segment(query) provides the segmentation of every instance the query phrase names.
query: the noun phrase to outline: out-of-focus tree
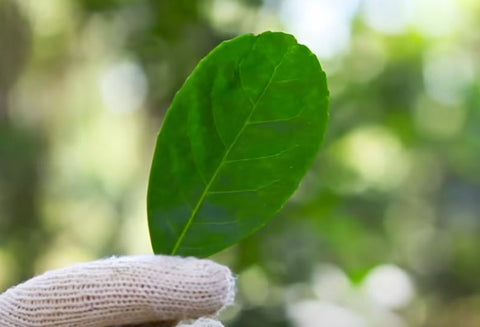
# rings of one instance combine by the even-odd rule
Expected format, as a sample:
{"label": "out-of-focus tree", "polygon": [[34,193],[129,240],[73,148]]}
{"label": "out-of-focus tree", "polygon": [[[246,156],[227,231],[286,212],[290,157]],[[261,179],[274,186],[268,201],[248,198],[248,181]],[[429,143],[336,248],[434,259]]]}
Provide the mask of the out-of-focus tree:
{"label": "out-of-focus tree", "polygon": [[15,260],[7,267],[16,277],[8,282],[12,282],[24,279],[34,274],[34,260],[48,245],[48,234],[45,230],[40,220],[39,210],[40,182],[45,151],[42,131],[15,125],[11,118],[13,108],[9,108],[9,94],[19,77],[28,59],[31,46],[30,26],[27,19],[23,16],[15,2],[10,0],[1,0],[0,5],[0,157],[0,242],[2,248],[6,249]]}

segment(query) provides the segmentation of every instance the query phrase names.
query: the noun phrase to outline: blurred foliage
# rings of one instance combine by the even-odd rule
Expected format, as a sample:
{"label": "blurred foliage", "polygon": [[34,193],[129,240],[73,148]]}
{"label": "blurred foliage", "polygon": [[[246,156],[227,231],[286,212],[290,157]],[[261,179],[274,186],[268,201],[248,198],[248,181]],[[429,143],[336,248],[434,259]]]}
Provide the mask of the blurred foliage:
{"label": "blurred foliage", "polygon": [[480,326],[480,237],[480,115],[479,48],[480,4],[473,0],[365,1],[301,0],[266,1],[216,0],[203,1],[125,0],[0,0],[0,290],[45,270],[113,254],[150,253],[145,210],[146,184],[155,140],[164,113],[176,91],[200,59],[220,41],[245,32],[260,32],[268,29],[289,31],[316,51],[329,77],[331,93],[331,122],[323,148],[317,162],[285,209],[257,234],[213,258],[230,266],[239,274],[238,304],[223,314],[227,326],[317,326],[320,322],[329,326],[401,326],[444,327],[456,324],[468,327]]}

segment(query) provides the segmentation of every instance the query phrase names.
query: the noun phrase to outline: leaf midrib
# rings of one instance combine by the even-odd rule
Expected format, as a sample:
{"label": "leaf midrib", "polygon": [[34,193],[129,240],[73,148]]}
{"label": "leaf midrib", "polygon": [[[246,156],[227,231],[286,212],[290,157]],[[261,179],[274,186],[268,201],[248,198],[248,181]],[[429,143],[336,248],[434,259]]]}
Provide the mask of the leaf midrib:
{"label": "leaf midrib", "polygon": [[[252,110],[245,120],[243,125],[228,148],[227,148],[211,178],[205,187],[186,224],[176,242],[171,252],[171,255],[175,255],[187,233],[203,203],[208,194],[211,187],[213,183],[216,179],[218,175],[226,161],[226,159],[242,134],[256,110],[258,104],[261,100],[270,86],[272,82],[278,68],[283,62],[284,58],[291,48],[290,46],[286,50],[281,59],[272,71],[272,73],[269,80],[255,103],[247,96],[247,98],[250,102],[252,106]],[[239,74],[240,81],[241,83],[241,77]],[[242,83],[242,89],[244,90]]]}

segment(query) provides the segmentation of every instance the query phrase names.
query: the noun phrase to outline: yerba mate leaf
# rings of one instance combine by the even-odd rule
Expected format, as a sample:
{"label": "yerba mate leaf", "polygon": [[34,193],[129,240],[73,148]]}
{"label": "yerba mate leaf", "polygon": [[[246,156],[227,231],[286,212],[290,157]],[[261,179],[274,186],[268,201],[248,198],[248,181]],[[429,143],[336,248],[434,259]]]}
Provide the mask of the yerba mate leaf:
{"label": "yerba mate leaf", "polygon": [[208,256],[235,243],[256,231],[277,213],[296,189],[312,163],[320,147],[328,121],[328,92],[325,75],[316,57],[307,47],[298,44],[293,36],[282,33],[267,32],[257,36],[243,35],[221,44],[202,60],[174,98],[158,138],[151,171],[147,201],[150,236],[155,253],[201,256]]}

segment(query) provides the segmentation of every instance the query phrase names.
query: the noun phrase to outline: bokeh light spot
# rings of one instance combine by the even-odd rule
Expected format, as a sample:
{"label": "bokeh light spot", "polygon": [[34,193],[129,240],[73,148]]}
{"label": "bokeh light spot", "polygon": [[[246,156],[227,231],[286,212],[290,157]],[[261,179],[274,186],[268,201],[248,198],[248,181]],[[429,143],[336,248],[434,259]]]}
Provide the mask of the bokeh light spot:
{"label": "bokeh light spot", "polygon": [[264,303],[268,297],[269,293],[269,283],[267,277],[261,268],[257,266],[253,266],[242,273],[239,277],[239,288],[241,291],[241,293],[247,302],[254,305],[260,305]]}
{"label": "bokeh light spot", "polygon": [[297,303],[289,308],[289,315],[291,316],[296,327],[316,327],[320,326],[337,327],[365,327],[369,326],[362,316],[351,310],[346,308],[329,302],[309,300]]}
{"label": "bokeh light spot", "polygon": [[388,34],[398,34],[404,32],[407,28],[413,14],[414,6],[414,0],[366,0],[363,7],[364,19],[369,26],[381,32]]}
{"label": "bokeh light spot", "polygon": [[440,102],[449,105],[457,104],[461,102],[464,97],[467,87],[474,81],[474,66],[472,58],[463,51],[459,49],[450,49],[438,48],[432,50],[425,56],[425,60],[423,72],[424,81],[427,93],[431,97]]}
{"label": "bokeh light spot", "polygon": [[451,107],[441,103],[439,103],[428,97],[421,97],[417,103],[414,113],[414,121],[420,133],[426,136],[436,139],[447,139],[461,134],[466,120],[466,112],[464,107],[460,106]]}
{"label": "bokeh light spot", "polygon": [[400,268],[394,265],[387,265],[377,266],[368,274],[364,281],[363,286],[365,292],[375,302],[387,308],[396,309],[406,306],[412,299],[414,294],[414,288],[411,280],[408,274]]}
{"label": "bokeh light spot", "polygon": [[285,22],[287,31],[293,33],[301,43],[303,43],[312,49],[319,57],[328,59],[347,50],[350,43],[351,34],[350,30],[351,26],[351,21],[357,9],[359,2],[358,0],[337,1],[333,0],[286,0],[283,4],[281,12],[281,16]]}
{"label": "bokeh light spot", "polygon": [[116,112],[126,112],[141,108],[140,107],[144,102],[147,92],[147,81],[142,69],[138,64],[130,61],[126,61],[124,62],[116,63],[106,69],[106,70],[101,77],[101,90],[104,103],[107,109]]}
{"label": "bokeh light spot", "polygon": [[409,169],[409,159],[397,137],[387,129],[376,126],[364,126],[352,131],[339,142],[337,149],[340,163],[352,170],[357,174],[358,178],[357,182],[353,184],[353,189],[362,190],[366,188],[376,188],[385,190],[397,187],[403,180],[407,174]]}

